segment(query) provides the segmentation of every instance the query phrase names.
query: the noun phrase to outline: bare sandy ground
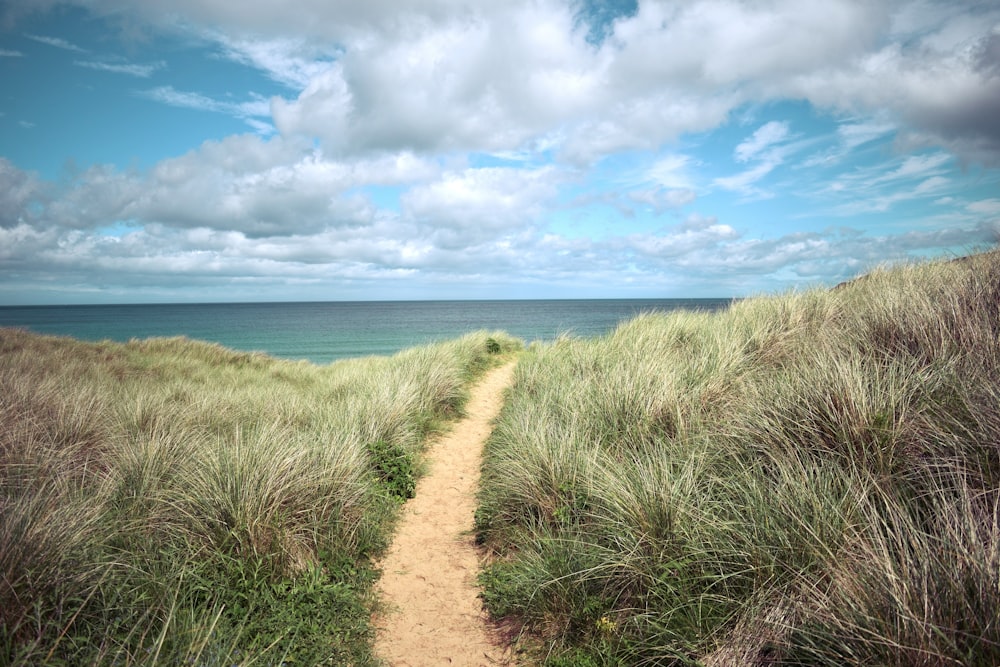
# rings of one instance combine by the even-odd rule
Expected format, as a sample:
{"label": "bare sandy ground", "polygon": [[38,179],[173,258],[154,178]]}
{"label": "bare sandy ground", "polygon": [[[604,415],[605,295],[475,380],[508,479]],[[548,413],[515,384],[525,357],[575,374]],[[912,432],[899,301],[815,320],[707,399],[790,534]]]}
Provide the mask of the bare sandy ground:
{"label": "bare sandy ground", "polygon": [[509,656],[490,641],[476,579],[480,560],[472,533],[483,444],[492,430],[492,422],[500,411],[503,391],[510,383],[515,363],[490,371],[473,390],[466,408],[467,416],[433,444],[427,454],[429,473],[418,482],[414,498],[407,502],[391,548],[382,563],[383,574],[378,587],[389,611],[375,622],[378,628],[376,653],[394,667],[420,667],[434,665],[486,666],[508,664]]}

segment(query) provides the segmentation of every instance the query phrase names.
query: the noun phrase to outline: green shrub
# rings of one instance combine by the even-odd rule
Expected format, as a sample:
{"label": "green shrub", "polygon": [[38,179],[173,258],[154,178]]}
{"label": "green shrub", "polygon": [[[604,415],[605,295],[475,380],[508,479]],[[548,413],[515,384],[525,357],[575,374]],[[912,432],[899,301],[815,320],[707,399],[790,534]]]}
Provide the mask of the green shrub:
{"label": "green shrub", "polygon": [[369,445],[368,449],[377,478],[384,486],[389,495],[400,500],[405,500],[414,497],[416,481],[413,461],[410,454],[398,446],[381,441]]}

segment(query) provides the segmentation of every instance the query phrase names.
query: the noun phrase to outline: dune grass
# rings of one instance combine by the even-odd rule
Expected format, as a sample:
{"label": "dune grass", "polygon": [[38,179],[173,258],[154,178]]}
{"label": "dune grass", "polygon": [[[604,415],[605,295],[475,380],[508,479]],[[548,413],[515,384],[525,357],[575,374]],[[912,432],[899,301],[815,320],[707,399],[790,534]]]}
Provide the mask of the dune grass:
{"label": "dune grass", "polygon": [[219,346],[182,339],[87,343],[0,328],[0,664],[215,665],[376,664],[372,654],[373,560],[385,547],[398,506],[412,491],[426,437],[461,412],[469,382],[520,343],[502,334],[475,333],[450,342],[408,350],[392,357],[346,360],[324,367],[227,350]]}
{"label": "dune grass", "polygon": [[491,614],[518,622],[526,661],[555,665],[1000,665],[1000,321],[1000,253],[993,251],[963,259],[880,270],[836,289],[748,299],[716,314],[688,312],[640,316],[603,338],[532,346],[520,363],[503,412],[488,444],[476,525],[493,561],[480,577]]}

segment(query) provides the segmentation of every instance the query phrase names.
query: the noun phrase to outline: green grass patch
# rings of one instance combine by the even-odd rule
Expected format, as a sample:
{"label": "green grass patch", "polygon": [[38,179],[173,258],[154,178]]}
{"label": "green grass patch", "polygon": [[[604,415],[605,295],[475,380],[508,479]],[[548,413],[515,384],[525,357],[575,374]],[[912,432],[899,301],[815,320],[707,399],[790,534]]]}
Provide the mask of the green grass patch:
{"label": "green grass patch", "polygon": [[842,287],[744,300],[717,314],[681,312],[640,316],[602,338],[532,346],[518,365],[512,389],[487,448],[476,528],[492,559],[480,578],[492,614],[517,625],[527,661],[555,665],[935,665],[1000,664],[1000,448],[1000,252],[987,252],[961,260],[882,269]]}
{"label": "green grass patch", "polygon": [[391,356],[348,360],[325,366],[283,361],[180,338],[93,344],[0,328],[0,664],[213,665],[378,664],[372,653],[373,562],[385,550],[401,500],[412,495],[426,438],[462,412],[469,383],[521,344],[505,334],[482,332]]}

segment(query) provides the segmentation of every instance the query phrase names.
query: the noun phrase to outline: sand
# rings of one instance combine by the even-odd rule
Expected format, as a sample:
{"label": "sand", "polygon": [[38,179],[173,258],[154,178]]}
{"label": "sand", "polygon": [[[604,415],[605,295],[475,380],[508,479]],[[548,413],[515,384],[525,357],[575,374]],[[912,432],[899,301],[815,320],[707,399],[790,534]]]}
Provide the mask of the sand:
{"label": "sand", "polygon": [[415,497],[406,503],[392,546],[381,565],[383,573],[378,587],[388,612],[376,620],[377,631],[376,654],[394,667],[421,667],[427,665],[452,665],[471,666],[509,664],[509,654],[490,641],[486,616],[476,583],[480,559],[473,535],[475,503],[483,447],[502,404],[503,391],[510,383],[515,363],[491,370],[473,390],[466,408],[467,416],[455,424],[452,430],[433,443],[427,454],[429,472],[417,483]]}

